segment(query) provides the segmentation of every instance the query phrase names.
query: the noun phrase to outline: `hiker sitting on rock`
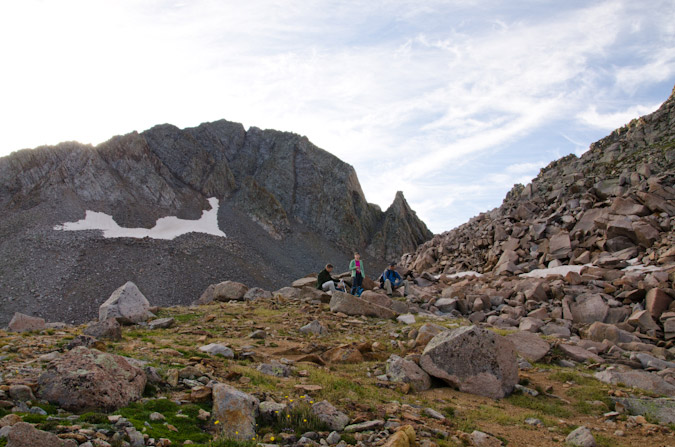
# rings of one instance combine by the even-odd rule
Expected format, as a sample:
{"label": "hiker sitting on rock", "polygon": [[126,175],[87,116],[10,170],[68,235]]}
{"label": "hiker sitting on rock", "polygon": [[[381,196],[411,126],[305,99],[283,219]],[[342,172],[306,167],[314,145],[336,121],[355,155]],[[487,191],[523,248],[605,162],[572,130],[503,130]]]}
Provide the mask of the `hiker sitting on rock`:
{"label": "hiker sitting on rock", "polygon": [[404,296],[407,296],[408,292],[408,282],[402,279],[398,272],[395,269],[396,263],[392,262],[388,268],[384,272],[382,276],[384,283],[383,285],[385,289],[388,296],[392,296],[394,290],[402,286],[404,287]]}
{"label": "hiker sitting on rock", "polygon": [[351,294],[353,295],[360,296],[363,291],[362,285],[364,274],[364,268],[363,263],[360,259],[360,255],[357,251],[354,254],[354,259],[350,263],[349,268],[351,272],[352,282]]}
{"label": "hiker sitting on rock", "polygon": [[326,292],[332,292],[336,290],[336,282],[331,275],[333,268],[333,264],[327,264],[324,269],[318,274],[317,283],[317,289],[322,290]]}

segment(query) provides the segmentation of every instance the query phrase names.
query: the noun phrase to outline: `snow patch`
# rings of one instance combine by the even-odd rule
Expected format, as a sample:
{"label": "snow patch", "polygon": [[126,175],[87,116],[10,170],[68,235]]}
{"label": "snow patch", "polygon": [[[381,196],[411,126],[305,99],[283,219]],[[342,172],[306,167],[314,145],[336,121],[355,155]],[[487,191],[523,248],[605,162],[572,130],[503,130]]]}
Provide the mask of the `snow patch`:
{"label": "snow patch", "polygon": [[69,231],[102,230],[104,238],[143,238],[147,237],[155,239],[172,240],[179,236],[193,232],[209,234],[222,237],[226,237],[225,233],[219,229],[217,217],[219,206],[217,197],[208,199],[211,209],[203,211],[200,220],[187,220],[172,216],[165,217],[158,219],[154,227],[150,229],[142,228],[127,228],[121,227],[114,221],[113,217],[104,213],[87,210],[84,219],[74,222],[67,222],[62,225],[55,226],[53,230]]}
{"label": "snow patch", "polygon": [[545,278],[551,275],[557,275],[564,276],[570,272],[580,273],[583,268],[592,265],[590,264],[583,265],[567,265],[549,268],[541,269],[536,269],[529,272],[519,275],[520,277],[533,278]]}
{"label": "snow patch", "polygon": [[453,274],[447,275],[447,277],[451,279],[467,277],[468,276],[482,277],[484,275],[483,274],[473,271],[463,271],[465,272],[460,272]]}

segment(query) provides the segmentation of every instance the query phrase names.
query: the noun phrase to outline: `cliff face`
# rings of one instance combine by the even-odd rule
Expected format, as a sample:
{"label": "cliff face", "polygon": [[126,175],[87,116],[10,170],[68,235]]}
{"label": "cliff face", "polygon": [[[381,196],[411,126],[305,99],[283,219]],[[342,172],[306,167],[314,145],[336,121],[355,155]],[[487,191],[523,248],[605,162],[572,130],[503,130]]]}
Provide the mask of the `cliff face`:
{"label": "cliff face", "polygon": [[[187,235],[171,242],[142,241],[162,253],[148,252],[149,257],[167,257],[161,265],[170,266],[172,257],[167,247],[185,244],[187,239],[201,239],[233,256],[217,255],[218,266],[225,272],[233,264],[246,271],[251,284],[271,287],[320,268],[326,262],[346,261],[354,249],[367,251],[373,262],[377,263],[413,250],[432,235],[399,194],[387,212],[367,202],[353,167],[296,134],[253,128],[246,131],[242,125],[221,120],[182,130],[170,125],[160,125],[146,131],[115,137],[95,147],[72,142],[16,152],[0,160],[0,211],[4,216],[0,224],[0,255],[18,260],[16,268],[5,265],[0,270],[0,285],[11,303],[28,301],[36,297],[49,301],[64,296],[63,286],[56,287],[38,282],[33,292],[23,290],[23,285],[31,281],[29,259],[24,261],[20,246],[26,246],[31,258],[51,258],[44,253],[62,252],[52,267],[46,260],[44,267],[53,272],[67,263],[69,272],[59,272],[67,278],[79,275],[83,258],[101,264],[82,238],[112,247],[138,246],[139,241],[102,239],[98,232],[54,232],[54,226],[84,218],[86,209],[109,214],[120,226],[151,228],[159,218],[170,216],[195,220],[209,207],[208,197],[219,198],[219,226],[228,235],[227,242],[201,235]],[[186,303],[197,298],[191,295],[220,277],[215,272],[207,279],[185,279],[190,285],[177,301]],[[115,273],[105,283],[123,283],[129,279]],[[137,271],[146,271],[152,260],[136,262]],[[65,279],[48,274],[50,283],[63,283]],[[266,264],[269,271],[264,276],[258,262]],[[71,250],[54,247],[51,243],[58,245],[66,244]],[[41,248],[35,238],[47,241]],[[123,260],[125,249],[116,254]]]}
{"label": "cliff face", "polygon": [[554,265],[619,262],[617,258],[640,258],[644,262],[668,262],[668,251],[675,243],[673,225],[675,214],[675,91],[670,98],[654,113],[635,120],[594,144],[580,157],[569,155],[551,163],[528,185],[516,185],[507,195],[500,207],[477,216],[461,226],[437,236],[420,246],[414,254],[404,256],[404,263],[417,272],[449,273],[466,270],[504,274],[514,274]]}

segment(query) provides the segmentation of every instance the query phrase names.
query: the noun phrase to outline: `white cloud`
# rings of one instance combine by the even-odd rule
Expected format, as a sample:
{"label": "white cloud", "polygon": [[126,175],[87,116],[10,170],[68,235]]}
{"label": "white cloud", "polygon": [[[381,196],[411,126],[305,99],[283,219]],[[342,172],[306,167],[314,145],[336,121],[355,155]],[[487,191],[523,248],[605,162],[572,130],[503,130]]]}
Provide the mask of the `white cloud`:
{"label": "white cloud", "polygon": [[583,123],[609,131],[621,127],[634,119],[652,112],[658,108],[659,104],[655,104],[645,106],[641,105],[633,106],[625,110],[608,113],[598,113],[596,106],[591,106],[587,109],[581,112],[578,117]]}

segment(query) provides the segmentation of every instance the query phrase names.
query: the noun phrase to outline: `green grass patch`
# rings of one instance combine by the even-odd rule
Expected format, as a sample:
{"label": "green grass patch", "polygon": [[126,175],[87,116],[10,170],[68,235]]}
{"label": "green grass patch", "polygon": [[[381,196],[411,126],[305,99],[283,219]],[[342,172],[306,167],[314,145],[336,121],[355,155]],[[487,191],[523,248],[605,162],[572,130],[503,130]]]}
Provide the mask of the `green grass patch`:
{"label": "green grass patch", "polygon": [[171,317],[174,318],[175,322],[178,323],[187,323],[198,319],[202,317],[204,315],[201,313],[183,313],[185,314],[167,315],[167,317]]}
{"label": "green grass patch", "polygon": [[225,438],[212,441],[208,444],[208,447],[257,447],[257,441],[253,440],[248,440],[244,441],[228,438]]}
{"label": "green grass patch", "polygon": [[515,406],[532,410],[542,414],[562,418],[567,418],[573,414],[569,409],[565,407],[563,403],[556,399],[542,396],[534,397],[521,394],[513,394],[505,400]]}
{"label": "green grass patch", "polygon": [[[126,418],[141,432],[155,438],[168,438],[174,443],[182,443],[188,439],[196,443],[206,443],[212,437],[201,428],[206,424],[196,418],[201,407],[197,405],[187,405],[181,406],[168,399],[153,399],[144,403],[136,402],[120,410],[119,414]],[[160,413],[167,419],[164,421],[150,421],[150,414],[154,412]],[[178,431],[171,430],[168,425],[174,426]],[[179,414],[187,416],[182,418]]]}
{"label": "green grass patch", "polygon": [[23,421],[28,423],[37,424],[42,423],[46,421],[48,416],[37,414],[29,413],[20,414]]}
{"label": "green grass patch", "polygon": [[80,420],[87,423],[95,425],[100,424],[105,424],[109,422],[108,418],[106,414],[92,412],[88,412],[80,415]]}

